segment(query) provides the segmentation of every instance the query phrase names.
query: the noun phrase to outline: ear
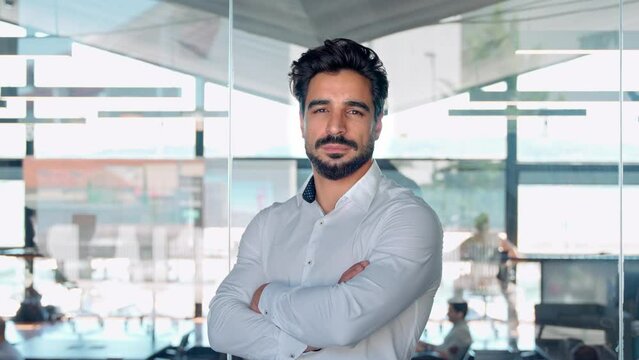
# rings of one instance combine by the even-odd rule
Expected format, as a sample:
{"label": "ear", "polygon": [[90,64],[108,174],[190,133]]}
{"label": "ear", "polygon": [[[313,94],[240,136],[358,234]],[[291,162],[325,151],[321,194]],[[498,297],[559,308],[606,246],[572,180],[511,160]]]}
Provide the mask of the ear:
{"label": "ear", "polygon": [[376,122],[375,121],[373,132],[374,130],[374,139],[377,140],[378,140],[382,130],[382,121],[383,115],[379,115]]}

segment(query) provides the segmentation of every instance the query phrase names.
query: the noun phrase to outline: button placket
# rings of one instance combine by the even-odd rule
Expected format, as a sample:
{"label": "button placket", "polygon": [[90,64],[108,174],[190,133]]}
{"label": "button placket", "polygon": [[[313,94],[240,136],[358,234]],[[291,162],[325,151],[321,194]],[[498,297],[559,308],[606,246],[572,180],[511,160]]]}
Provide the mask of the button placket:
{"label": "button placket", "polygon": [[306,280],[312,267],[315,254],[316,247],[317,241],[318,236],[320,236],[318,232],[321,232],[321,226],[324,222],[325,219],[321,218],[315,222],[314,229],[312,233],[307,247],[305,261],[302,273],[301,280],[303,284]]}

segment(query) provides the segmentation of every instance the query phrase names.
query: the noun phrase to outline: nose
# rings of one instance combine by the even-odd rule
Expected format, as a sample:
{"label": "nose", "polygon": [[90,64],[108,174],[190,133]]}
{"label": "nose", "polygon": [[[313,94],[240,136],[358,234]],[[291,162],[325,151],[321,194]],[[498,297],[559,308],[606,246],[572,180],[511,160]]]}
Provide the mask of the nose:
{"label": "nose", "polygon": [[345,116],[340,112],[333,112],[330,117],[326,125],[326,130],[328,134],[333,135],[343,135],[346,129]]}

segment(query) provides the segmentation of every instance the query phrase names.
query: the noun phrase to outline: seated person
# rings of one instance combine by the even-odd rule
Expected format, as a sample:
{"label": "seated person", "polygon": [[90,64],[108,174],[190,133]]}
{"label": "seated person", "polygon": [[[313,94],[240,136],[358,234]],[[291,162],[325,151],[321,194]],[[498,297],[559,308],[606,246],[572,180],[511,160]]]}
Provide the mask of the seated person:
{"label": "seated person", "polygon": [[578,346],[574,349],[574,350],[572,354],[572,359],[575,360],[598,360],[599,358],[597,350],[594,347],[583,344]]}
{"label": "seated person", "polygon": [[465,317],[468,310],[468,304],[464,301],[450,299],[447,315],[453,326],[449,333],[445,337],[443,343],[439,345],[435,345],[419,341],[416,347],[417,354],[412,358],[427,359],[436,359],[457,360],[462,359],[464,355],[472,343],[472,339]]}
{"label": "seated person", "polygon": [[12,345],[6,341],[5,334],[5,322],[0,316],[0,360],[22,360],[23,358]]}

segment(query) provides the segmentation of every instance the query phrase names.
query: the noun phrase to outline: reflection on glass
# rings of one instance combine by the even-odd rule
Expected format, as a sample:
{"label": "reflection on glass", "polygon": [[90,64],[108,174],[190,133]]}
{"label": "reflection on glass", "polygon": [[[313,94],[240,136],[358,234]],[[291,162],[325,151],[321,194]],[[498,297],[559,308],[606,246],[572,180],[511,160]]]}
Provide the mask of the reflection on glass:
{"label": "reflection on glass", "polygon": [[115,159],[119,158],[138,159],[142,158],[157,159],[186,159],[195,157],[195,118],[142,118],[130,117],[127,122],[120,119],[101,119],[97,121],[90,121],[85,124],[40,124],[35,126],[35,135],[38,140],[35,147],[35,155],[39,158],[78,158],[78,151],[82,154],[81,158]]}
{"label": "reflection on glass", "polygon": [[21,159],[25,156],[26,148],[26,129],[24,125],[20,124],[0,124],[0,159],[5,158]]}
{"label": "reflection on glass", "polygon": [[0,180],[0,207],[0,227],[2,230],[2,235],[0,239],[0,248],[12,248],[24,246],[25,241],[24,220],[25,213],[24,209],[25,205],[25,183],[22,181]]}

